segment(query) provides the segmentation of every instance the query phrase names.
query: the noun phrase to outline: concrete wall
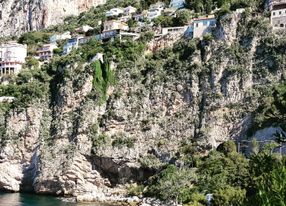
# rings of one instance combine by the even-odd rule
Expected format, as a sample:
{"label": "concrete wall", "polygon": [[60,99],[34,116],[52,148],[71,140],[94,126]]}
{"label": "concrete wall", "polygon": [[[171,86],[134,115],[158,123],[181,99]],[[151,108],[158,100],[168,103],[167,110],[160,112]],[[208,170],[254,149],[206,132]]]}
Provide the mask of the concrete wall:
{"label": "concrete wall", "polygon": [[274,29],[286,29],[286,9],[282,9],[278,10],[273,10],[271,13],[271,25],[272,25]]}
{"label": "concrete wall", "polygon": [[200,20],[194,21],[193,26],[193,38],[202,38],[205,34],[210,33],[213,27],[215,27],[216,20],[214,19],[208,19],[204,20]]}
{"label": "concrete wall", "polygon": [[10,62],[16,62],[25,63],[25,59],[27,55],[27,47],[28,46],[15,43],[9,43],[11,44],[6,44],[0,45],[0,60],[5,62],[9,61]]}

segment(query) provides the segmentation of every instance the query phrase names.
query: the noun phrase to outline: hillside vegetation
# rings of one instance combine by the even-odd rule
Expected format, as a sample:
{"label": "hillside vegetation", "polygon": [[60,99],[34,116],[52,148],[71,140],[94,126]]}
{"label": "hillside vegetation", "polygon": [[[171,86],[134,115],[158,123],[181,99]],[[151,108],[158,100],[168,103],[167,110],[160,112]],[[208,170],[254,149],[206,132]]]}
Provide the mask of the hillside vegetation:
{"label": "hillside vegetation", "polygon": [[[127,192],[126,196],[153,197],[165,201],[162,205],[171,203],[192,206],[209,205],[205,195],[209,195],[212,206],[242,206],[247,205],[286,206],[286,157],[274,151],[285,145],[286,139],[285,132],[277,133],[274,139],[269,135],[270,144],[260,144],[254,137],[257,131],[267,128],[278,128],[285,131],[286,115],[286,103],[285,60],[286,42],[285,33],[274,33],[271,29],[267,15],[263,10],[263,1],[231,0],[187,0],[187,6],[190,10],[173,18],[164,16],[155,20],[155,26],[177,26],[185,23],[191,18],[210,13],[215,9],[221,8],[215,13],[219,21],[216,29],[210,34],[201,39],[182,38],[171,47],[167,47],[154,53],[147,52],[148,44],[153,38],[153,34],[150,30],[142,31],[140,39],[136,41],[115,39],[107,42],[100,42],[94,38],[66,56],[61,55],[63,42],[58,42],[60,46],[51,62],[40,66],[38,61],[32,58],[37,48],[48,40],[52,34],[68,31],[74,32],[77,27],[87,24],[95,28],[89,35],[97,34],[102,29],[98,22],[106,20],[105,13],[110,8],[132,5],[142,10],[147,9],[156,0],[138,1],[122,1],[111,0],[105,5],[91,10],[78,16],[68,17],[62,25],[58,25],[39,31],[23,34],[17,41],[29,45],[29,57],[25,67],[18,76],[8,77],[9,84],[0,86],[0,96],[12,96],[16,98],[12,103],[0,103],[0,146],[5,153],[10,147],[16,152],[7,158],[19,160],[26,158],[23,162],[38,161],[39,167],[34,176],[29,173],[28,178],[35,178],[29,183],[35,192],[47,194],[74,195],[74,191],[85,191],[85,184],[79,184],[73,179],[62,183],[61,177],[70,173],[74,166],[84,162],[98,175],[104,180],[95,185],[93,178],[84,178],[85,171],[79,176],[94,187],[115,188],[119,185],[123,185]],[[245,139],[250,143],[245,150],[238,150],[238,143]],[[238,8],[247,8],[240,18],[234,18],[234,11]],[[91,60],[98,53],[104,53],[104,62]],[[30,110],[38,119],[34,123]],[[221,30],[228,38],[220,38]],[[25,126],[13,127],[15,122]],[[41,151],[39,157],[36,151]],[[35,153],[38,159],[34,160]]]}

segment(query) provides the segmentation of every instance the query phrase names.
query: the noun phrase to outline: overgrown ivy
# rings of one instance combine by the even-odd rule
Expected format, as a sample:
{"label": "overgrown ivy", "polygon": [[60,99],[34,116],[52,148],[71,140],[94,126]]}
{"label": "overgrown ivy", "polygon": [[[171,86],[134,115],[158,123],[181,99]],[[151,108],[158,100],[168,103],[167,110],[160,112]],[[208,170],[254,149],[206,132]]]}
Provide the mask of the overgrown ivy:
{"label": "overgrown ivy", "polygon": [[111,69],[109,64],[106,58],[103,64],[100,60],[97,60],[91,63],[91,67],[92,67],[94,71],[93,88],[95,90],[98,95],[100,104],[106,101],[107,97],[107,93],[108,87],[115,84],[115,78],[114,73]]}

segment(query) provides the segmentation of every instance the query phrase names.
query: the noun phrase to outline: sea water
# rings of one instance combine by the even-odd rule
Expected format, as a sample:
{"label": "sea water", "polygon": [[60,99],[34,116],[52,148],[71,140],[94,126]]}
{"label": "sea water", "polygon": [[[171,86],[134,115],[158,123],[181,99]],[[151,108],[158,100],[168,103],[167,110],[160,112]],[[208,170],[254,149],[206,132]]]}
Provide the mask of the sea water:
{"label": "sea water", "polygon": [[54,197],[31,194],[15,193],[0,193],[0,206],[107,206],[95,203],[77,203],[65,201],[62,199]]}

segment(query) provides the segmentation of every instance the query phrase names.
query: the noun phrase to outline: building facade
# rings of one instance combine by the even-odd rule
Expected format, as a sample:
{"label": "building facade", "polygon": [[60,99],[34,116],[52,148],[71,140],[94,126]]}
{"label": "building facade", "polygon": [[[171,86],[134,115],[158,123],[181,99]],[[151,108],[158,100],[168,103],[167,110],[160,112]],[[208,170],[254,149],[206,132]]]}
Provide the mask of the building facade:
{"label": "building facade", "polygon": [[170,27],[162,28],[162,35],[173,34],[183,34],[187,31],[188,27],[186,26],[182,26],[184,27]]}
{"label": "building facade", "polygon": [[53,50],[57,48],[58,48],[56,44],[46,44],[44,45],[40,48],[37,50],[37,56],[38,56],[40,60],[45,61],[50,61],[53,56]]}
{"label": "building facade", "polygon": [[51,36],[50,39],[50,43],[56,43],[56,41],[60,40],[64,40],[72,38],[71,34],[68,30],[68,32],[66,32],[62,34],[56,34]]}
{"label": "building facade", "polygon": [[180,9],[181,9],[185,7],[185,0],[171,0],[169,7],[171,8]]}
{"label": "building facade", "polygon": [[124,9],[124,14],[127,15],[131,15],[136,13],[137,9],[135,7],[129,6],[125,8]]}
{"label": "building facade", "polygon": [[216,20],[214,16],[209,16],[211,17],[205,17],[194,19],[192,26],[193,26],[193,38],[201,38],[208,33],[211,33],[213,28],[216,27]]}
{"label": "building facade", "polygon": [[90,39],[90,37],[89,37],[77,36],[79,37],[72,38],[67,41],[63,48],[63,55],[69,54],[73,49],[77,49],[79,46],[79,45],[87,43]]}
{"label": "building facade", "polygon": [[0,45],[0,74],[1,76],[5,75],[18,74],[22,68],[22,66],[25,62],[25,58],[27,57],[27,45],[22,45],[15,42],[8,42],[10,43]]}
{"label": "building facade", "polygon": [[165,4],[162,2],[158,2],[155,4],[151,4],[148,11],[147,15],[147,19],[150,21],[151,21],[156,18],[162,15],[162,13],[165,7]]}
{"label": "building facade", "polygon": [[163,10],[165,7],[165,3],[161,2],[156,2],[158,3],[152,4],[150,6],[150,11],[152,9],[156,9]]}
{"label": "building facade", "polygon": [[[93,6],[95,7],[106,4],[107,0],[92,0],[93,1]],[[92,1],[90,0],[88,0],[88,1]]]}
{"label": "building facade", "polygon": [[162,10],[158,9],[151,9],[148,11],[147,18],[150,22],[151,21],[156,18],[160,16],[161,16],[162,12]]}
{"label": "building facade", "polygon": [[275,4],[273,6],[271,12],[271,24],[274,30],[275,29],[286,29],[286,1],[285,3]]}
{"label": "building facade", "polygon": [[129,26],[125,23],[117,20],[109,20],[111,21],[106,21],[104,24],[104,28],[103,32],[105,32],[115,30],[122,30],[126,31],[129,30]]}
{"label": "building facade", "polygon": [[272,11],[275,5],[286,4],[286,0],[268,0],[267,4],[268,2],[268,7],[270,11]]}
{"label": "building facade", "polygon": [[106,12],[106,17],[113,17],[118,16],[124,13],[124,10],[120,8],[114,8],[110,9],[110,10]]}

